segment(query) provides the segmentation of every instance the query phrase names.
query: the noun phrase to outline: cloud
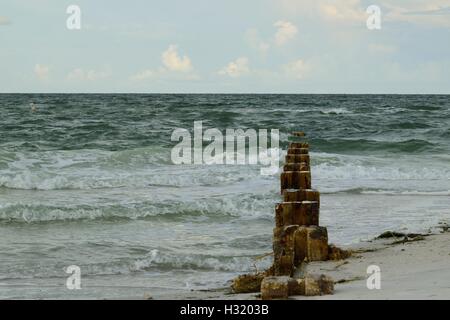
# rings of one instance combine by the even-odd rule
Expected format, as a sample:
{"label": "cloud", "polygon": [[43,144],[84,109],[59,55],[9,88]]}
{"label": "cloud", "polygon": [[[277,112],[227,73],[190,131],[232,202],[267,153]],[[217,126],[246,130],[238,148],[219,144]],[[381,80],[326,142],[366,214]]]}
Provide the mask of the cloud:
{"label": "cloud", "polygon": [[396,21],[422,25],[442,27],[446,28],[450,27],[450,6],[448,0],[431,0],[425,1],[415,0],[411,0],[406,3],[402,3],[400,4],[391,0],[384,0],[382,3],[387,10],[385,17],[387,21],[392,22],[396,22]]}
{"label": "cloud", "polygon": [[332,3],[322,1],[318,1],[319,9],[320,14],[326,19],[343,22],[362,22],[367,20],[366,7],[363,7],[359,0],[337,0]]}
{"label": "cloud", "polygon": [[7,17],[1,16],[0,17],[0,26],[3,25],[7,25],[11,24],[11,22]]}
{"label": "cloud", "polygon": [[248,58],[244,57],[240,57],[230,63],[218,72],[221,75],[226,75],[233,78],[236,78],[249,73],[250,69],[248,65]]}
{"label": "cloud", "polygon": [[275,35],[270,39],[266,40],[262,39],[257,28],[252,28],[248,29],[245,34],[245,38],[250,46],[265,55],[271,47],[275,46],[280,47],[284,45],[294,38],[298,34],[298,29],[292,22],[281,20],[274,23],[273,26],[277,29]]}
{"label": "cloud", "polygon": [[290,40],[295,37],[298,32],[298,30],[296,26],[290,22],[288,21],[278,21],[274,23],[274,27],[278,29],[275,35],[275,37],[274,41],[276,45],[280,46],[285,44]]}
{"label": "cloud", "polygon": [[36,64],[34,68],[34,72],[36,76],[39,80],[47,80],[49,76],[49,73],[50,69],[48,66],[39,64]]}
{"label": "cloud", "polygon": [[308,74],[310,72],[311,66],[303,60],[302,59],[298,59],[283,66],[283,70],[286,76],[297,79],[304,79]]}
{"label": "cloud", "polygon": [[178,72],[188,72],[192,70],[193,69],[190,58],[186,55],[182,57],[178,54],[177,47],[176,45],[170,45],[168,49],[162,53],[162,60],[164,65],[168,70]]}
{"label": "cloud", "polygon": [[68,73],[67,78],[67,80],[74,81],[94,81],[103,79],[107,78],[111,75],[110,71],[85,70],[81,68],[76,68]]}
{"label": "cloud", "polygon": [[365,17],[365,11],[368,6],[364,7],[361,3],[361,0],[272,0],[276,6],[280,8],[285,14],[297,16],[308,16],[315,19],[320,18],[331,21],[352,22],[356,20],[360,20]]}
{"label": "cloud", "polygon": [[319,18],[334,23],[339,23],[343,24],[350,23],[364,23],[368,16],[366,12],[367,7],[371,4],[378,5],[381,9],[382,17],[382,21],[391,22],[402,22],[441,27],[450,27],[450,19],[448,16],[450,13],[450,5],[448,0],[410,0],[406,1],[392,0],[378,0],[373,3],[357,0],[272,0],[276,7],[280,8],[284,14],[294,16],[307,16],[313,18]]}
{"label": "cloud", "polygon": [[158,68],[152,69],[151,68],[142,70],[131,76],[130,75],[130,80],[135,81],[143,81],[151,79],[159,79],[182,80],[198,80],[199,76],[195,73],[190,58],[186,56],[181,57],[178,53],[177,46],[175,45],[170,45],[168,49],[163,52],[161,56],[163,65]]}
{"label": "cloud", "polygon": [[200,76],[193,72],[174,72],[167,69],[163,67],[156,69],[145,69],[134,74],[129,77],[130,80],[137,82],[145,81],[150,80],[178,80],[182,81],[187,80],[199,80]]}

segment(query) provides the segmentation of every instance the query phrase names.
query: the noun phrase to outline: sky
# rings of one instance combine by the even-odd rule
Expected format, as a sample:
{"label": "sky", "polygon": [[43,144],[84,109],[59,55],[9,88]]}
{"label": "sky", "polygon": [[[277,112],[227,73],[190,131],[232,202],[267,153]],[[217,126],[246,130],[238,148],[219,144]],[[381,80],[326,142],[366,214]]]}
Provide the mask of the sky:
{"label": "sky", "polygon": [[[397,93],[418,94],[425,93],[450,94],[450,0],[189,0],[127,0],[0,0],[0,92],[7,93],[49,92],[148,93]],[[80,7],[81,29],[70,30],[66,21],[73,15],[66,13],[70,4]],[[367,28],[367,20],[373,21],[373,14],[366,11],[371,4],[380,8],[380,29]]]}

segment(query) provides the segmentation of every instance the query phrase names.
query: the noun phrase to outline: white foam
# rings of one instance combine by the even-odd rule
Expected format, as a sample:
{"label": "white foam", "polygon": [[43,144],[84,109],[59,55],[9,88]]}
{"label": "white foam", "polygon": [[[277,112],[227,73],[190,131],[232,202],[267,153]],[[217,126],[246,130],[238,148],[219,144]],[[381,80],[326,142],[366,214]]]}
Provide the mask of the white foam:
{"label": "white foam", "polygon": [[345,108],[332,108],[328,109],[320,109],[320,112],[326,114],[347,114],[352,113],[351,111]]}

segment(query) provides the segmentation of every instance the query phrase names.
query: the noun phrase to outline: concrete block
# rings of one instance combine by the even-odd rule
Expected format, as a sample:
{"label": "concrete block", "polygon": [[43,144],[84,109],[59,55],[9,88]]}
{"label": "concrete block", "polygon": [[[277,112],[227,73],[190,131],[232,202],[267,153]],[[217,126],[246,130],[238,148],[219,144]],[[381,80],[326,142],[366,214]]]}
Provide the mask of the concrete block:
{"label": "concrete block", "polygon": [[309,154],[287,154],[285,158],[286,161],[284,162],[289,163],[306,163],[309,167],[310,163],[310,158]]}
{"label": "concrete block", "polygon": [[278,276],[283,275],[292,275],[295,269],[294,264],[294,243],[294,235],[297,229],[298,229],[298,225],[289,225],[291,226],[286,226],[274,228],[273,235],[273,250],[274,254],[273,271],[274,275]]}
{"label": "concrete block", "polygon": [[307,148],[290,148],[287,150],[287,154],[307,154],[309,153],[309,149]]}
{"label": "concrete block", "polygon": [[310,189],[304,189],[300,190],[294,189],[287,189],[283,191],[283,201],[286,202],[294,202],[311,201],[317,201],[320,208],[320,192],[316,190]]}
{"label": "concrete block", "polygon": [[275,219],[276,227],[281,227],[291,225],[315,226],[319,225],[319,209],[318,202],[314,201],[304,201],[300,202],[284,202],[280,203],[276,206],[275,213]]}
{"label": "concrete block", "polygon": [[234,279],[231,287],[234,293],[250,293],[259,292],[261,288],[261,283],[264,277],[265,277],[265,273],[259,273],[255,274],[247,274],[241,275],[237,277]]}
{"label": "concrete block", "polygon": [[270,277],[266,277],[262,280],[261,285],[261,297],[263,300],[280,299],[287,299],[289,295],[295,292],[295,288],[299,285],[296,280],[290,277],[286,276],[272,276]]}
{"label": "concrete block", "polygon": [[334,281],[331,277],[321,274],[323,275],[310,275],[306,276],[303,280],[304,284],[304,296],[315,296],[333,294],[334,290]]}
{"label": "concrete block", "polygon": [[311,189],[311,171],[288,171],[286,172],[282,172],[280,176],[281,192],[282,194],[285,189]]}
{"label": "concrete block", "polygon": [[307,163],[288,163],[283,166],[283,170],[284,172],[291,171],[310,171],[310,168]]}
{"label": "concrete block", "polygon": [[325,227],[313,226],[305,227],[307,226],[301,226],[295,231],[294,238],[294,265],[298,265],[306,259],[308,261],[324,261],[328,259],[328,239],[327,230]]}
{"label": "concrete block", "polygon": [[309,148],[309,143],[305,142],[293,142],[289,143],[289,148]]}

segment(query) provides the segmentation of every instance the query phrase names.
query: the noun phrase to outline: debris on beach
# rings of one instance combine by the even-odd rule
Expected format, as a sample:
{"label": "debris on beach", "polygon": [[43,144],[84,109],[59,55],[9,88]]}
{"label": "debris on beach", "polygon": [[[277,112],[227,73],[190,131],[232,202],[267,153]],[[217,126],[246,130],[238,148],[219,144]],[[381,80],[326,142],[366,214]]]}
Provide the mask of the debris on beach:
{"label": "debris on beach", "polygon": [[440,223],[439,221],[438,228],[442,229],[441,230],[441,233],[444,233],[449,231],[450,227],[448,223],[446,222],[441,221]]}
{"label": "debris on beach", "polygon": [[431,233],[430,234],[408,233],[404,233],[392,231],[386,231],[381,234],[377,237],[374,239],[378,240],[389,239],[393,239],[395,240],[389,244],[392,245],[401,244],[404,243],[418,241],[424,240],[426,236],[430,235]]}
{"label": "debris on beach", "polygon": [[410,233],[406,234],[406,233],[397,232],[393,231],[386,231],[379,235],[376,239],[380,239],[397,238],[414,238],[418,237],[425,236],[424,234]]}
{"label": "debris on beach", "polygon": [[332,244],[329,244],[328,249],[328,260],[343,260],[349,258],[352,254],[353,253],[349,250],[345,250],[338,247]]}

